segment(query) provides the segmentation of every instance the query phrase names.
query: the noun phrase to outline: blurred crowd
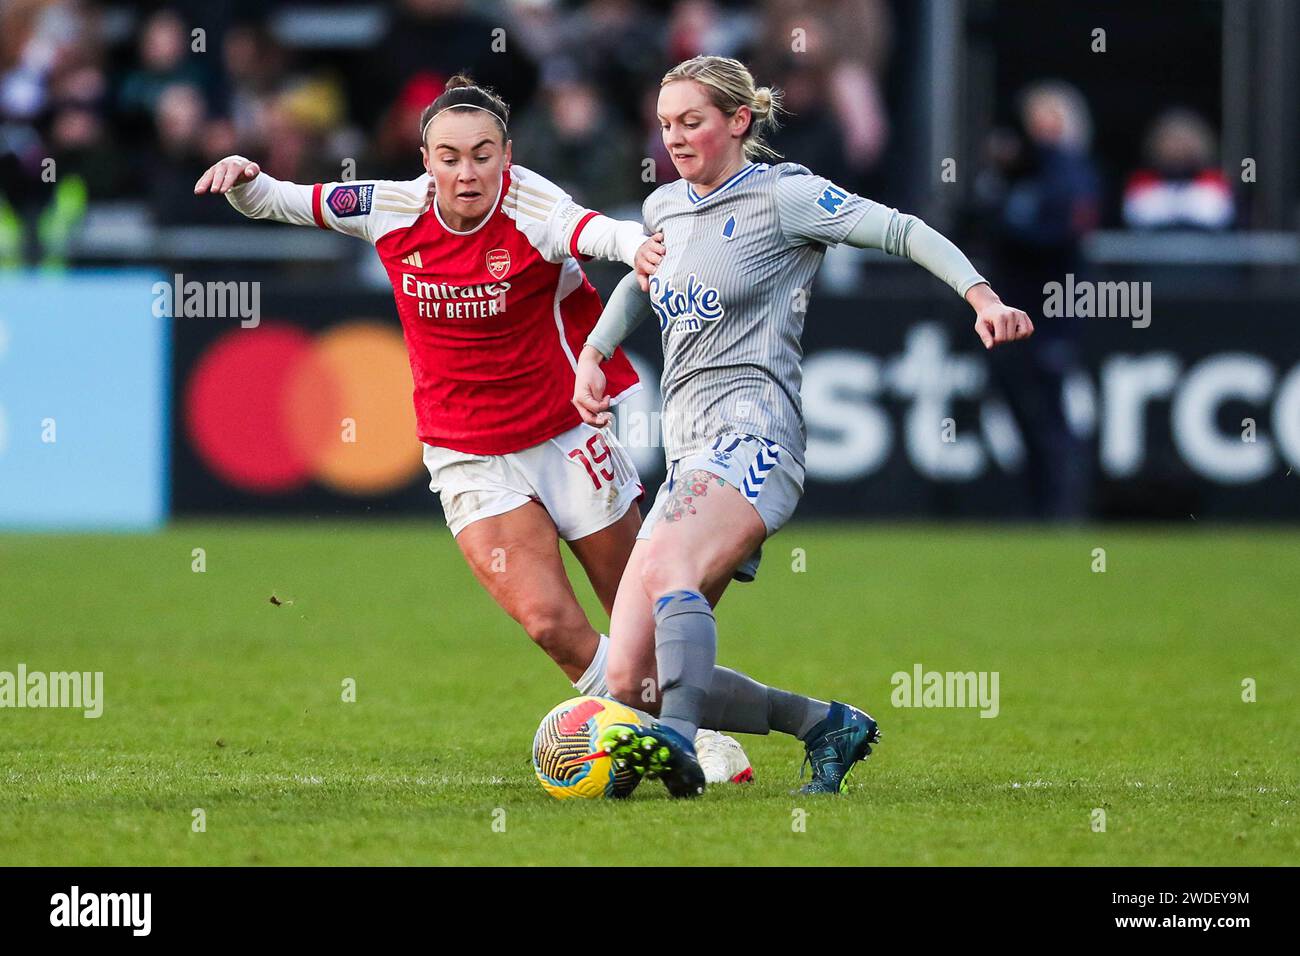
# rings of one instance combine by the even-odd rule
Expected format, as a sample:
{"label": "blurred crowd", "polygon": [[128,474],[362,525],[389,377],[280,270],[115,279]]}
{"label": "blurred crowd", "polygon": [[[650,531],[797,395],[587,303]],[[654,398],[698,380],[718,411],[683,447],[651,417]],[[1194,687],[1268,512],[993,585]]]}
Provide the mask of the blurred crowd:
{"label": "blurred crowd", "polygon": [[[191,187],[199,172],[221,156],[237,152],[255,158],[275,176],[305,183],[343,178],[411,178],[419,174],[417,118],[451,74],[463,68],[511,102],[516,161],[535,166],[589,205],[612,212],[632,209],[655,185],[676,177],[659,138],[654,107],[659,78],[669,65],[701,52],[735,55],[749,63],[762,83],[783,88],[790,113],[771,144],[785,156],[864,194],[877,195],[882,163],[896,126],[885,103],[884,78],[894,50],[894,5],[888,0],[678,0],[669,4],[631,0],[404,0],[384,7],[376,37],[362,46],[318,44],[290,38],[275,16],[291,5],[242,0],[120,4],[82,0],[0,0],[0,265],[32,260],[58,262],[89,201],[143,200],[159,224],[230,221],[225,205],[194,200]],[[982,198],[996,203],[1011,240],[1060,226],[1059,201],[1065,193],[1094,191],[1091,201],[1068,201],[1071,231],[1083,231],[1099,217],[1090,163],[1085,103],[1062,87],[1023,114],[1022,130],[996,134],[987,146]],[[1149,166],[1132,172],[1122,197],[1122,222],[1134,228],[1228,229],[1234,222],[1232,191],[1218,171],[1214,131],[1197,115],[1176,110],[1155,120],[1148,144]],[[1039,220],[1027,204],[1039,185],[1051,214]]]}
{"label": "blurred crowd", "polygon": [[[1017,128],[993,130],[985,143],[982,167],[970,213],[985,225],[988,274],[997,276],[998,293],[1008,302],[1039,303],[1046,285],[1069,275],[1090,279],[1082,242],[1102,222],[1104,189],[1093,153],[1091,109],[1078,89],[1060,81],[1044,81],[1032,85],[1019,95]],[[1061,392],[1068,379],[1083,368],[1084,319],[1071,313],[1046,320],[1038,316],[1036,334],[1020,349],[995,351],[988,356],[992,384],[1003,397],[1017,423],[1027,449],[1028,510],[1032,517],[1065,521],[1079,520],[1088,513],[1087,490],[1093,482],[1091,456],[1086,442],[1068,423]],[[1174,108],[1156,117],[1143,147],[1143,165],[1129,174],[1121,189],[1119,214],[1125,227],[1137,230],[1225,230],[1235,223],[1232,187],[1216,163],[1214,135],[1207,123],[1189,110]]]}
{"label": "blurred crowd", "polygon": [[[420,174],[418,118],[453,73],[465,70],[510,102],[514,157],[558,182],[587,206],[634,218],[646,193],[677,176],[661,142],[655,108],[659,79],[670,65],[703,52],[735,56],[749,63],[761,83],[783,89],[788,114],[770,142],[782,155],[865,195],[901,205],[884,173],[891,169],[916,180],[901,110],[908,96],[890,96],[891,65],[908,55],[896,40],[905,0],[680,0],[656,3],[649,0],[405,0],[382,7],[323,0],[302,7],[249,0],[178,0],[156,7],[70,0],[0,0],[0,268],[27,262],[60,265],[90,202],[131,201],[160,225],[232,222],[227,204],[194,197],[191,186],[207,165],[233,152],[248,155],[276,177],[306,183],[352,178],[413,178]],[[1087,274],[1083,241],[1100,224],[1140,230],[1226,230],[1238,225],[1232,186],[1220,168],[1216,133],[1202,116],[1174,104],[1151,119],[1137,168],[1122,169],[1095,156],[1090,106],[1078,88],[1046,78],[1020,91],[1011,123],[983,134],[973,185],[963,188],[968,229],[954,223],[955,236],[980,239],[980,255],[1005,301],[1035,307],[1046,282]],[[992,353],[989,372],[1020,427],[1028,452],[1029,512],[1041,518],[1071,521],[1087,513],[1091,455],[1066,420],[1061,387],[1081,365],[1081,324],[1067,317],[1041,323],[1026,347]],[[338,13],[379,12],[371,27],[338,32]],[[295,8],[318,19],[286,23],[280,15]]]}
{"label": "blurred crowd", "polygon": [[653,107],[659,78],[670,64],[704,51],[745,57],[766,83],[784,87],[794,114],[774,145],[852,186],[866,186],[888,143],[889,127],[878,80],[890,48],[890,15],[887,0],[768,0],[759,4],[688,0],[670,4],[615,0],[511,0],[493,5],[458,0],[406,0],[390,6],[380,35],[362,51],[285,42],[273,19],[282,4],[174,2],[156,8],[60,0],[1,0],[0,5],[0,262],[15,262],[35,242],[57,259],[56,233],[67,234],[88,200],[146,199],[159,223],[229,221],[221,205],[194,201],[190,186],[213,160],[237,152],[256,158],[277,177],[304,182],[343,178],[347,159],[356,178],[412,178],[419,175],[418,116],[453,72],[463,69],[507,97],[517,161],[534,164],[594,208],[630,207],[675,173],[660,143]]}

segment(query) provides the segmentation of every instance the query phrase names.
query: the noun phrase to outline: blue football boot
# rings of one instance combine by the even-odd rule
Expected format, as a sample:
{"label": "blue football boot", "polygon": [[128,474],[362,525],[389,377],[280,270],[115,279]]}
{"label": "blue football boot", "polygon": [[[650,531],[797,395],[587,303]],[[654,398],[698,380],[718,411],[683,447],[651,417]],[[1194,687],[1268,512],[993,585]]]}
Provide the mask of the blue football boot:
{"label": "blue football boot", "polygon": [[621,761],[642,777],[661,779],[672,797],[693,797],[703,793],[706,785],[705,775],[698,761],[693,744],[676,731],[656,722],[650,725],[618,724],[610,725],[598,738],[596,748],[610,756],[618,766]]}
{"label": "blue football boot", "polygon": [[846,778],[852,767],[871,753],[871,745],[879,740],[880,734],[876,721],[863,711],[839,702],[832,702],[827,716],[811,730],[805,741],[806,755],[804,764],[812,764],[812,781],[800,788],[800,793],[838,794],[846,790]]}

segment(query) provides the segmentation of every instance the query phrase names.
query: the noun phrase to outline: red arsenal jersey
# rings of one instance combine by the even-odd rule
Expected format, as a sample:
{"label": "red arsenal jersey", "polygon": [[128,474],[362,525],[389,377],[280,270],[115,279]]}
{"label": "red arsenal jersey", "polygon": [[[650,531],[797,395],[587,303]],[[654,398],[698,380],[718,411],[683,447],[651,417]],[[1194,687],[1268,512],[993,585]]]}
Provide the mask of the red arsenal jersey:
{"label": "red arsenal jersey", "polygon": [[[443,223],[435,202],[425,209],[428,175],[408,182],[370,181],[317,185],[312,188],[312,215],[318,225],[373,241],[391,281],[411,364],[419,439],[428,444],[481,455],[505,454],[536,445],[582,422],[572,402],[577,357],[602,310],[601,300],[578,263],[577,239],[595,213],[576,205],[563,191],[532,171],[514,164],[505,171],[495,206],[479,226],[465,232],[454,232]],[[621,349],[603,367],[612,404],[633,393],[641,384]]]}

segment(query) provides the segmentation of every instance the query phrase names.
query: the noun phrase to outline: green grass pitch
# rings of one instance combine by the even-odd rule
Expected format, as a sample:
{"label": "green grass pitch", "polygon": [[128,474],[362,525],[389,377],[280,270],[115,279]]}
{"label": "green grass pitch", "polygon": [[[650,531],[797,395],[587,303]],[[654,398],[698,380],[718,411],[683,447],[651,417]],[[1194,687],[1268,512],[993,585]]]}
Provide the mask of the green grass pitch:
{"label": "green grass pitch", "polygon": [[[537,721],[572,688],[475,583],[442,525],[428,522],[180,523],[155,536],[0,536],[0,669],[104,671],[105,713],[95,720],[70,710],[0,709],[0,863],[11,865],[530,864],[1295,864],[1300,858],[1296,805],[1300,760],[1300,532],[1253,529],[1100,527],[1066,532],[1034,529],[795,523],[768,544],[758,582],[731,588],[719,607],[720,659],[770,683],[859,704],[879,718],[885,738],[840,799],[793,796],[803,749],[788,737],[742,737],[759,776],[754,786],[713,788],[699,801],[674,803],[651,781],[627,801],[552,801],[533,780],[528,749]],[[987,720],[975,710],[892,707],[890,676],[920,663],[926,670],[999,672],[1000,714]],[[1106,549],[1106,573],[1092,572],[1094,548]],[[205,549],[206,572],[191,571],[193,548]],[[343,679],[356,680],[356,702],[342,701]],[[792,570],[792,549],[804,548],[806,571]],[[1256,702],[1242,701],[1244,679],[1256,681]],[[206,832],[193,832],[193,809],[205,811]],[[574,577],[587,607],[596,607],[584,580]],[[1095,809],[1105,810],[1105,832],[1094,832]]]}

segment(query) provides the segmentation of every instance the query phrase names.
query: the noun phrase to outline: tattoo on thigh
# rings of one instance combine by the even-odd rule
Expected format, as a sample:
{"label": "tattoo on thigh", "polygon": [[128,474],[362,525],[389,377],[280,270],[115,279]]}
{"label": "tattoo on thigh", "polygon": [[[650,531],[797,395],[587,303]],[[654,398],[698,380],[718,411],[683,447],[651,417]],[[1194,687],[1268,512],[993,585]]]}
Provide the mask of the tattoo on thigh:
{"label": "tattoo on thigh", "polygon": [[671,522],[680,521],[688,515],[696,513],[695,501],[706,496],[710,486],[725,487],[727,483],[720,477],[703,469],[693,469],[677,477],[667,500],[664,513],[664,519]]}

